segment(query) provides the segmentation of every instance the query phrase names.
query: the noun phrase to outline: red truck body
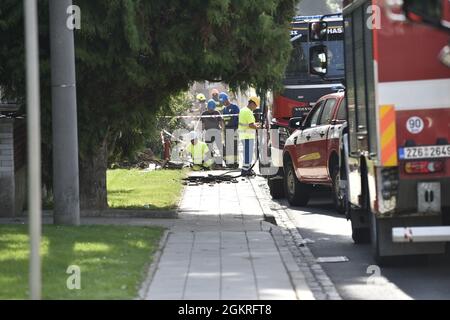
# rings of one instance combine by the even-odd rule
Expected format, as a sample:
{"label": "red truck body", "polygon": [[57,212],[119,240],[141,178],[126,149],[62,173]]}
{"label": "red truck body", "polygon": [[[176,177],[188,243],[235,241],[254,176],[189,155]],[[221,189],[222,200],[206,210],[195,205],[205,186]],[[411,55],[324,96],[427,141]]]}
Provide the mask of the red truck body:
{"label": "red truck body", "polygon": [[[309,199],[312,185],[321,185],[332,187],[335,205],[337,210],[342,213],[344,209],[340,189],[340,183],[341,143],[343,134],[346,128],[347,111],[344,92],[323,96],[316,104],[308,115],[303,121],[299,121],[298,128],[289,138],[286,142],[283,155],[285,191],[289,203],[293,205],[306,205]],[[296,119],[291,119],[291,127],[295,128]]]}
{"label": "red truck body", "polygon": [[[285,155],[290,157],[294,166],[297,179],[305,183],[320,184],[331,186],[332,182],[331,171],[332,171],[333,161],[338,160],[340,153],[340,142],[345,119],[345,112],[343,118],[338,116],[340,108],[345,108],[345,97],[343,92],[334,94],[327,95],[319,99],[304,122],[307,125],[293,133],[286,143],[285,148]],[[334,101],[328,120],[321,121],[325,114],[324,107],[330,101]],[[311,123],[314,117],[317,123]],[[318,117],[316,118],[316,113],[320,113]],[[337,161],[335,165],[340,164]]]}
{"label": "red truck body", "polygon": [[380,0],[346,0],[344,4],[346,71],[346,96],[348,108],[348,135],[344,139],[346,181],[347,215],[352,222],[353,236],[356,243],[371,241],[375,258],[380,261],[389,256],[417,254],[442,253],[445,249],[445,242],[450,240],[450,227],[444,227],[450,205],[450,117],[450,69],[440,57],[443,49],[448,45],[450,34],[445,27],[450,8],[447,0],[420,1],[414,0],[395,2]]}

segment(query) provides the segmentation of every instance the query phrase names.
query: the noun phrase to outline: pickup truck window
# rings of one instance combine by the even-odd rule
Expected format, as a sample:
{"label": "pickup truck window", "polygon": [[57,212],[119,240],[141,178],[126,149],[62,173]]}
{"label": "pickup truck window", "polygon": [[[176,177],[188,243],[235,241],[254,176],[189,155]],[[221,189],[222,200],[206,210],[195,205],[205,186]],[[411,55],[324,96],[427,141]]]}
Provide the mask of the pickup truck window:
{"label": "pickup truck window", "polygon": [[308,128],[317,126],[319,116],[321,112],[324,102],[324,101],[317,103],[316,106],[311,112],[307,119],[305,124],[305,128]]}
{"label": "pickup truck window", "polygon": [[347,120],[347,114],[346,101],[347,100],[343,99],[339,107],[338,114],[337,112],[336,119],[339,120]]}
{"label": "pickup truck window", "polygon": [[333,116],[333,110],[336,103],[336,99],[328,99],[325,104],[321,117],[319,124],[321,125],[325,125],[330,124],[332,116]]}

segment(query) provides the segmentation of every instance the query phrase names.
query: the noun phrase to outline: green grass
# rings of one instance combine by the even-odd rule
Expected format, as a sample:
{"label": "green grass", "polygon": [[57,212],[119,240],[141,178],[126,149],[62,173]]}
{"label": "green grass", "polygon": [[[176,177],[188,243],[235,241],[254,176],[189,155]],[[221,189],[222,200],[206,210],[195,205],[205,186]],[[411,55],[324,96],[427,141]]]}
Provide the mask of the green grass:
{"label": "green grass", "polygon": [[[41,248],[43,281],[43,299],[132,299],[137,297],[139,288],[144,278],[146,270],[157,247],[163,232],[161,228],[151,227],[95,226],[67,227],[44,226]],[[29,247],[27,226],[21,225],[0,225],[0,299],[28,299],[28,263]],[[80,266],[81,275],[81,290],[69,290],[66,283],[69,276],[66,272],[70,265]]]}
{"label": "green grass", "polygon": [[119,209],[140,209],[163,210],[171,210],[177,207],[183,187],[180,180],[186,176],[186,171],[178,170],[160,170],[149,172],[138,170],[130,170],[118,169],[116,170],[108,170],[107,175],[108,203],[110,208]]}

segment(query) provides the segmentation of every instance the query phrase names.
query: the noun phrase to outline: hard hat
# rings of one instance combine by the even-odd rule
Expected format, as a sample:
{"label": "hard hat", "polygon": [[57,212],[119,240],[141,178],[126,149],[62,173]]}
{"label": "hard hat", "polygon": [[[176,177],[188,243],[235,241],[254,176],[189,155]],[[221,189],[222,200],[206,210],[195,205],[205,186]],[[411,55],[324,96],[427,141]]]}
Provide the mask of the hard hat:
{"label": "hard hat", "polygon": [[252,96],[251,98],[250,96],[249,102],[254,102],[259,109],[260,105],[260,98],[256,96]]}
{"label": "hard hat", "polygon": [[215,110],[217,106],[216,101],[212,99],[211,98],[208,102],[207,107],[210,110]]}
{"label": "hard hat", "polygon": [[196,96],[196,97],[198,101],[206,101],[206,98],[204,94],[201,93]]}
{"label": "hard hat", "polygon": [[198,135],[197,132],[193,131],[189,133],[189,138],[191,141],[194,140],[198,139]]}
{"label": "hard hat", "polygon": [[219,94],[219,101],[222,103],[226,102],[224,101],[229,101],[229,99],[228,95],[224,92],[223,92]]}

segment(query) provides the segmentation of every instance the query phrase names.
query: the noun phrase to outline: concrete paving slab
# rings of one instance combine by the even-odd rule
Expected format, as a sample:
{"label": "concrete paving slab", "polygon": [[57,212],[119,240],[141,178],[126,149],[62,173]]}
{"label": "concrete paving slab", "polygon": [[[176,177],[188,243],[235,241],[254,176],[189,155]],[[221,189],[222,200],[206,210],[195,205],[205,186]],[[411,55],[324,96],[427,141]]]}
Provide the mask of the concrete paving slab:
{"label": "concrete paving slab", "polygon": [[[170,227],[170,233],[146,297],[148,299],[216,300],[221,299],[244,300],[271,299],[297,299],[297,293],[269,229],[262,230],[261,223],[264,219],[264,212],[259,202],[251,183],[246,179],[236,184],[222,184],[194,186],[187,186],[180,204],[179,217]],[[284,251],[285,255],[290,251]]]}

